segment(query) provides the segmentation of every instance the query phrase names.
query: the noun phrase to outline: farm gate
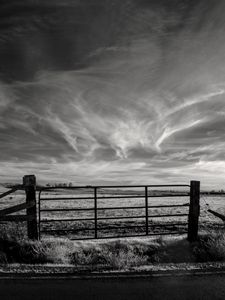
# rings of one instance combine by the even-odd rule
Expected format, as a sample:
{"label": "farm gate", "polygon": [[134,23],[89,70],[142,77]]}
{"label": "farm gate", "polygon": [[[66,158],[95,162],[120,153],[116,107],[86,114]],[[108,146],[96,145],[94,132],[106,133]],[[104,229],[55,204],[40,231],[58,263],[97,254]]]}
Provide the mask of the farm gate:
{"label": "farm gate", "polygon": [[45,235],[64,236],[74,239],[82,240],[87,239],[112,238],[151,235],[187,234],[189,242],[196,240],[198,232],[200,185],[200,181],[191,181],[189,185],[176,184],[174,185],[162,185],[98,186],[44,187],[39,191],[38,204],[38,214],[39,238]]}

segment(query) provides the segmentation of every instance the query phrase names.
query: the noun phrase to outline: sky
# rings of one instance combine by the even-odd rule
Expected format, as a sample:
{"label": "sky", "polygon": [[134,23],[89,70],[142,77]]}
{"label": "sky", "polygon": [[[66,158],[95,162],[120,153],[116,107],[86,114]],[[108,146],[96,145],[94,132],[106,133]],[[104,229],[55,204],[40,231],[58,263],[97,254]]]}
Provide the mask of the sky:
{"label": "sky", "polygon": [[225,178],[225,28],[225,1],[221,0],[44,0],[1,0],[0,9],[0,182],[20,182],[24,174],[35,174],[39,182],[71,182],[75,184],[154,184],[187,183],[191,180],[200,180],[203,188],[224,188]]}

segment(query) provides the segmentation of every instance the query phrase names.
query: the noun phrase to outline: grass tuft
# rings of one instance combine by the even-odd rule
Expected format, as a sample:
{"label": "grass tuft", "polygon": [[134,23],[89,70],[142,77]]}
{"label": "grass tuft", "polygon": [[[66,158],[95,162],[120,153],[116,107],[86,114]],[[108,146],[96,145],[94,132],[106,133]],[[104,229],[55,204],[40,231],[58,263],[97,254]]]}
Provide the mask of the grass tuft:
{"label": "grass tuft", "polygon": [[94,246],[90,245],[83,248],[81,247],[74,252],[71,256],[71,260],[73,264],[78,265],[95,265],[99,264],[107,266],[114,269],[128,269],[134,266],[138,266],[147,264],[151,262],[156,262],[158,258],[157,254],[160,248],[160,244],[156,241],[141,242],[139,241],[118,240],[116,241],[106,242]]}
{"label": "grass tuft", "polygon": [[9,222],[6,224],[0,224],[0,240],[12,241],[23,240],[27,239],[27,230],[25,224],[16,222]]}
{"label": "grass tuft", "polygon": [[216,233],[215,232],[211,232],[210,234],[200,236],[198,241],[192,245],[192,250],[198,262],[217,261],[225,261],[225,233],[224,231],[220,231]]}

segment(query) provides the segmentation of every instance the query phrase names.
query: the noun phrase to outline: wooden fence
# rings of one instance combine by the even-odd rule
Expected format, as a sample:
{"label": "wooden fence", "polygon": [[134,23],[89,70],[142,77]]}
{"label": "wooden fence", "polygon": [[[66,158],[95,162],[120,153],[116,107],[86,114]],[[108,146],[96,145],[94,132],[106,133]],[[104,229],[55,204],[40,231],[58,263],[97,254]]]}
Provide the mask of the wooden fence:
{"label": "wooden fence", "polygon": [[[36,179],[34,175],[27,175],[23,177],[23,185],[18,188],[13,188],[7,192],[0,195],[0,198],[7,196],[19,189],[24,189],[26,196],[26,200],[24,203],[0,210],[0,222],[13,221],[13,222],[26,221],[27,225],[28,239],[38,239],[40,236],[41,214],[40,205],[40,195],[39,198],[39,205],[37,208],[36,195]],[[190,198],[189,204],[184,206],[189,206],[188,219],[188,224],[187,237],[190,242],[195,241],[198,236],[198,224],[200,209],[199,201],[200,199],[200,181],[191,181],[189,185],[166,185],[166,187],[177,186],[188,186],[190,189],[188,195]],[[94,217],[95,231],[94,238],[98,238],[97,233],[97,188],[105,188],[105,186],[100,187],[92,186],[88,186],[88,188],[92,188],[94,191]],[[146,225],[145,234],[149,236],[148,218],[149,220],[148,209],[148,198],[149,198],[147,190],[149,186],[135,186],[138,187],[144,187],[145,191],[145,195],[144,193],[146,207],[145,208],[145,213]],[[10,215],[13,213],[20,211],[26,209],[26,214],[22,215]],[[49,191],[55,188],[51,187],[41,189],[39,196],[42,191],[47,189]],[[165,185],[160,185],[157,187],[165,187]],[[37,209],[40,212],[37,216]],[[165,205],[164,207],[169,207],[169,205]],[[74,188],[82,188],[80,187],[71,187]],[[129,187],[128,185],[123,187]]]}
{"label": "wooden fence", "polygon": [[[38,222],[37,218],[36,195],[36,179],[34,175],[27,175],[23,177],[23,185],[14,188],[0,195],[0,198],[3,198],[21,189],[25,191],[26,198],[24,203],[16,205],[0,210],[0,222],[8,222],[6,221],[15,222],[27,221],[27,230],[28,238],[34,240],[38,239]],[[10,215],[12,214],[26,209],[26,214],[20,215]]]}

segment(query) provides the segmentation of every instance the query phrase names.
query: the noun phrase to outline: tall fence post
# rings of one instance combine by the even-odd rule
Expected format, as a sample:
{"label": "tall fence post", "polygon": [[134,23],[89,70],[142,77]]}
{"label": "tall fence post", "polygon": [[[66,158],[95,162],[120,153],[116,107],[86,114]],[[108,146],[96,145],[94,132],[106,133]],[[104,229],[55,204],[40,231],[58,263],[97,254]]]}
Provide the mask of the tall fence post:
{"label": "tall fence post", "polygon": [[189,208],[188,225],[188,241],[192,242],[197,240],[198,234],[198,224],[200,209],[199,201],[200,199],[200,181],[191,181],[190,184],[190,204]]}
{"label": "tall fence post", "polygon": [[145,219],[146,223],[145,221],[146,225],[146,235],[150,234],[149,233],[148,220],[148,188],[146,185],[145,190],[145,217],[146,221]]}
{"label": "tall fence post", "polygon": [[98,238],[97,231],[97,187],[94,187],[94,220],[95,224],[94,229],[94,236],[96,240]]}
{"label": "tall fence post", "polygon": [[37,240],[38,238],[38,226],[37,219],[36,200],[36,177],[33,175],[25,175],[23,178],[23,184],[26,194],[26,203],[31,207],[28,207],[26,211],[27,213],[27,226],[28,238],[30,239]]}

